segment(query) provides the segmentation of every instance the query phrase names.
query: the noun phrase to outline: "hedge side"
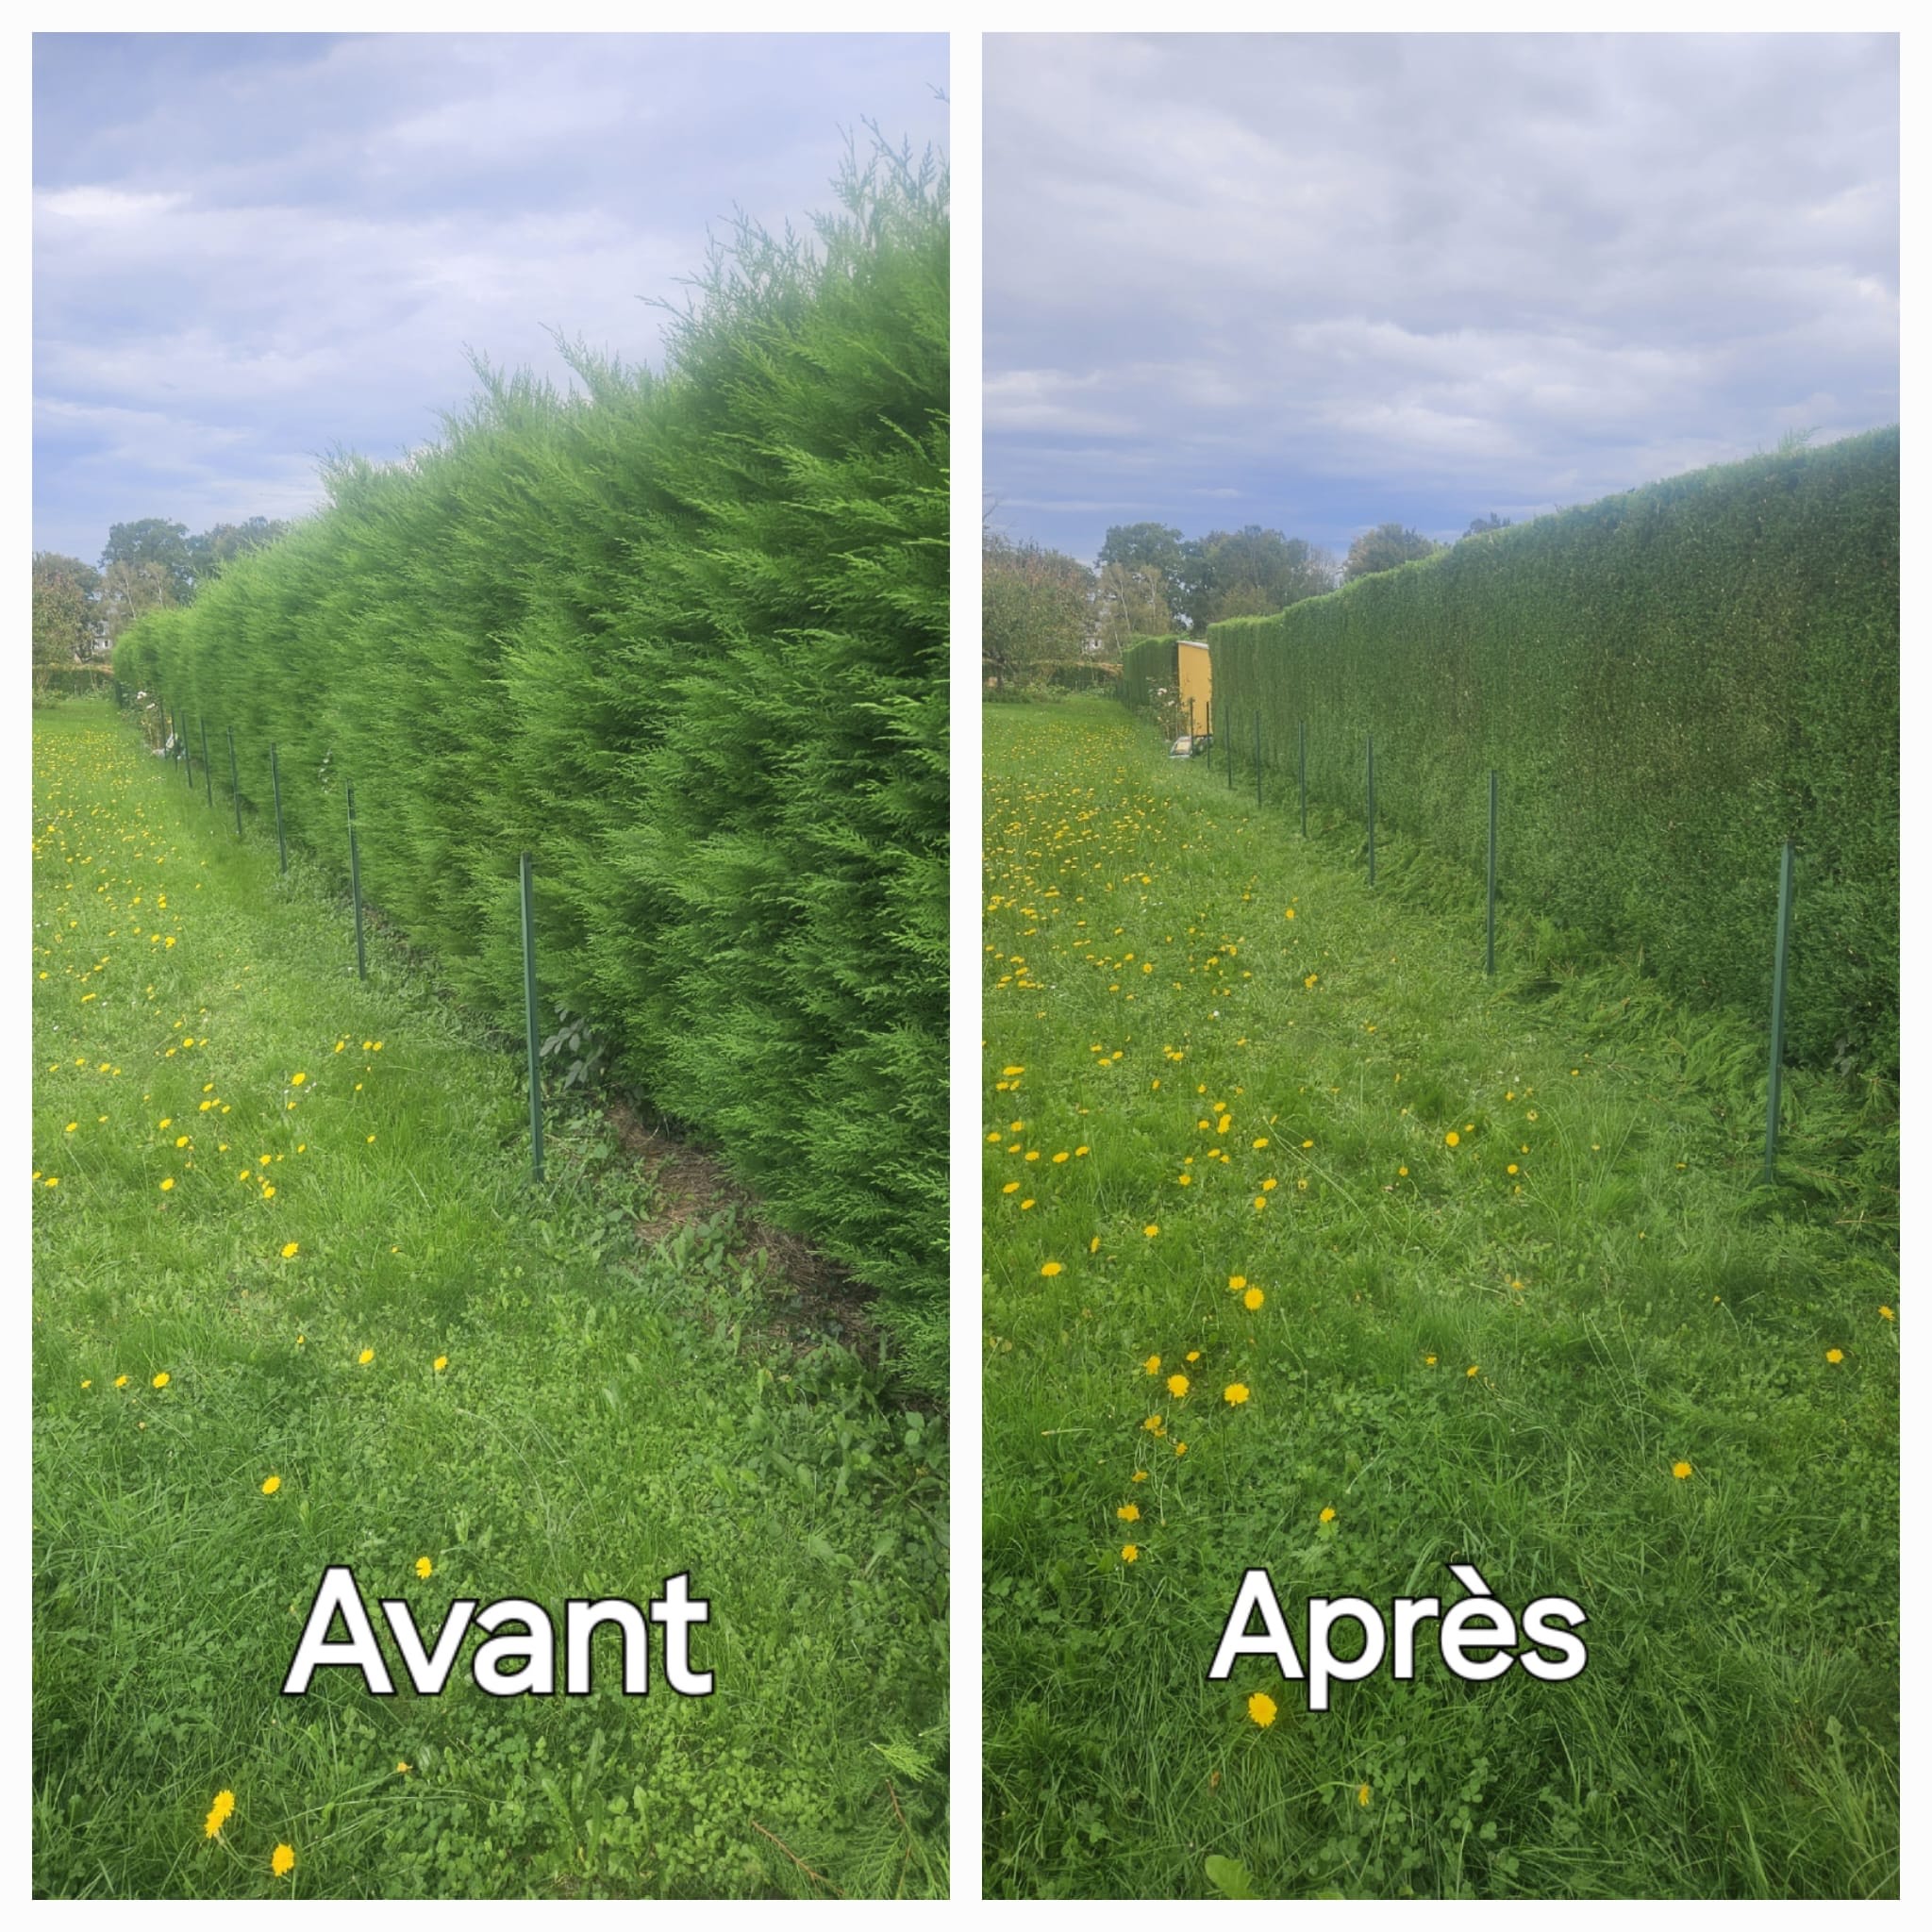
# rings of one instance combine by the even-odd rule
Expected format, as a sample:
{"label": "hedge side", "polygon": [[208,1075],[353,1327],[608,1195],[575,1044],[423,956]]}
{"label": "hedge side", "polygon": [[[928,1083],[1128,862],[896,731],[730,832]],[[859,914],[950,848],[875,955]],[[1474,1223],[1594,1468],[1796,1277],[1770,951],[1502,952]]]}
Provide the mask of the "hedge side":
{"label": "hedge side", "polygon": [[1176,641],[1172,638],[1135,638],[1123,649],[1120,694],[1124,702],[1135,709],[1150,708],[1156,701],[1153,693],[1159,689],[1174,691],[1177,683],[1177,662]]}
{"label": "hedge side", "polygon": [[1490,767],[1502,773],[1501,889],[1506,901],[1641,958],[1681,996],[1768,1010],[1780,842],[1796,841],[1798,862],[1787,1048],[1794,1060],[1894,1074],[1898,1066],[1899,760],[1899,431],[1893,426],[1821,448],[1710,468],[1482,538],[1263,619],[1229,620],[1211,628],[1217,702],[1242,754],[1260,706],[1266,764],[1291,773],[1296,721],[1307,719],[1310,795],[1359,809],[1366,733],[1375,734],[1377,817],[1466,859],[1481,880]]}
{"label": "hedge side", "polygon": [[517,855],[534,855],[542,996],[590,1014],[612,1039],[617,1071],[725,1158],[778,1224],[806,1235],[874,1286],[910,1379],[942,1390],[947,1335],[947,1091],[948,206],[944,176],[880,163],[841,184],[847,211],[819,223],[816,253],[749,231],[712,265],[696,306],[675,322],[661,376],[572,354],[587,397],[483,373],[483,392],[437,445],[391,467],[333,463],[329,507],[271,550],[238,560],[192,608],[151,618],[123,641],[117,674],[237,741],[247,805],[268,808],[270,742],[278,743],[290,835],[326,865],[346,872],[343,782],[356,784],[364,892],[478,1008],[521,1030]]}

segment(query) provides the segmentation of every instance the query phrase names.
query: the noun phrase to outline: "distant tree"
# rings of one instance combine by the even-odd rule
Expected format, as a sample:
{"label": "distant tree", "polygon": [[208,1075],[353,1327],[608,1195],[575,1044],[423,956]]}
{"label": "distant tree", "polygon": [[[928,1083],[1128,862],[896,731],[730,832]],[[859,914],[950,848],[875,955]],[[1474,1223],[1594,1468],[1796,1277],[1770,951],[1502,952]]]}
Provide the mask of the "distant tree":
{"label": "distant tree", "polygon": [[1465,538],[1482,535],[1511,526],[1513,520],[1502,517],[1492,512],[1485,516],[1478,516],[1472,521],[1464,534]]}
{"label": "distant tree", "polygon": [[1181,569],[1184,540],[1180,529],[1154,523],[1144,523],[1108,528],[1096,561],[1100,569],[1111,564],[1158,571],[1165,582],[1175,582]]}
{"label": "distant tree", "polygon": [[1342,571],[1347,581],[1397,567],[1407,561],[1431,556],[1441,547],[1421,533],[1391,521],[1361,534],[1353,541]]}
{"label": "distant tree", "polygon": [[1200,629],[1227,616],[1268,614],[1337,587],[1338,574],[1333,557],[1318,547],[1276,530],[1251,525],[1235,533],[1212,532],[1192,543],[1187,590],[1189,612]]}
{"label": "distant tree", "polygon": [[95,602],[101,584],[100,574],[79,559],[54,552],[35,552],[32,560],[32,661],[36,667],[85,660],[96,652],[100,620]]}
{"label": "distant tree", "polygon": [[1077,658],[1088,641],[1092,626],[1093,573],[1077,559],[1030,541],[1016,542],[988,531],[982,546],[982,653],[999,687],[1035,675],[1049,662]]}
{"label": "distant tree", "polygon": [[275,541],[293,526],[291,523],[256,515],[240,524],[219,524],[206,532],[188,538],[186,545],[197,588],[220,575],[222,569],[235,558]]}
{"label": "distant tree", "polygon": [[185,525],[159,518],[147,518],[129,523],[113,525],[100,560],[103,574],[110,573],[116,564],[134,566],[157,565],[167,574],[173,604],[192,602],[196,583],[195,561]]}
{"label": "distant tree", "polygon": [[157,560],[116,559],[102,574],[99,605],[100,613],[108,644],[114,644],[132,624],[153,609],[170,607],[187,601],[176,593],[175,580],[164,563]]}
{"label": "distant tree", "polygon": [[1174,625],[1161,572],[1151,566],[1113,561],[1103,564],[1097,575],[1093,602],[1098,637],[1104,649],[1117,658],[1131,638],[1170,635]]}

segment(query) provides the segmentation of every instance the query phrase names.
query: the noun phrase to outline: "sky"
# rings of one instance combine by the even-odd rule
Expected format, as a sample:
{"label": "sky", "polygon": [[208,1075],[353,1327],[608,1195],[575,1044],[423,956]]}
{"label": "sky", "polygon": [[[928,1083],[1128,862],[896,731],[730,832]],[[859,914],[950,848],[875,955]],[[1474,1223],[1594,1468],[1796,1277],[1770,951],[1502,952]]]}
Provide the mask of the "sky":
{"label": "sky", "polygon": [[467,352],[568,381],[554,332],[634,361],[658,361],[662,315],[640,297],[675,300],[741,209],[775,233],[830,208],[848,133],[869,153],[868,120],[891,142],[946,152],[947,45],[943,36],[41,35],[34,39],[34,546],[97,560],[112,523],[158,515],[198,531],[218,523],[299,515],[321,505],[318,460],[338,447],[388,460],[425,442],[476,391]]}
{"label": "sky", "polygon": [[1898,420],[1899,141],[1897,40],[1890,36],[991,36],[985,53],[985,497],[991,525],[1091,560],[1109,526],[1152,520],[1194,535],[1257,523],[1343,553],[1359,531],[1393,520],[1445,541],[1489,512],[1519,520],[1764,449],[1807,430],[1816,443]]}

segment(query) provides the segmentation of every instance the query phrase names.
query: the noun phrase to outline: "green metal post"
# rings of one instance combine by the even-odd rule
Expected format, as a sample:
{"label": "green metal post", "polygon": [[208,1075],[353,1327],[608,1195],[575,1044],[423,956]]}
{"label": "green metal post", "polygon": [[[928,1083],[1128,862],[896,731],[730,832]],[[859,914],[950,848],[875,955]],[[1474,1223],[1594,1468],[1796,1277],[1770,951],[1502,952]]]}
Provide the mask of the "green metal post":
{"label": "green metal post", "polygon": [[1254,748],[1257,800],[1257,808],[1262,804],[1261,729],[1258,708],[1255,716]]}
{"label": "green metal post", "polygon": [[[1228,790],[1232,791],[1234,784],[1233,758],[1233,733],[1230,727],[1224,734],[1226,740],[1226,774]],[[1224,706],[1224,713],[1227,707]]]}
{"label": "green metal post", "polygon": [[526,1018],[526,1040],[529,1083],[529,1101],[533,1178],[541,1182],[543,1177],[542,1127],[537,983],[536,979],[532,862],[527,851],[520,855],[520,876],[523,950]]}
{"label": "green metal post", "polygon": [[1498,806],[1498,773],[1492,768],[1489,773],[1486,974],[1494,976],[1497,864]]}
{"label": "green metal post", "polygon": [[239,784],[239,772],[233,726],[228,726],[227,733],[231,762],[231,790],[234,805],[238,840],[243,836]]}
{"label": "green metal post", "polygon": [[1375,882],[1375,842],[1374,830],[1375,819],[1374,767],[1372,732],[1367,736],[1367,778],[1368,884],[1372,889]]}
{"label": "green metal post", "polygon": [[287,858],[279,779],[277,747],[271,743],[271,764],[280,870],[285,876],[287,871]]}
{"label": "green metal post", "polygon": [[1298,757],[1300,809],[1300,834],[1304,840],[1307,834],[1307,722],[1305,717],[1298,722]]}
{"label": "green metal post", "polygon": [[1787,840],[1782,848],[1774,964],[1764,1169],[1763,1179],[1767,1185],[1774,1181],[1774,1165],[1780,1105],[1781,1076],[1790,934],[1793,888],[1793,845]]}
{"label": "green metal post", "polygon": [[358,972],[360,978],[367,978],[364,928],[359,881],[358,851],[353,783],[347,786],[348,836]]}
{"label": "green metal post", "polygon": [[200,718],[200,727],[207,804],[210,808],[212,804],[212,791],[211,761],[208,752],[205,715]]}

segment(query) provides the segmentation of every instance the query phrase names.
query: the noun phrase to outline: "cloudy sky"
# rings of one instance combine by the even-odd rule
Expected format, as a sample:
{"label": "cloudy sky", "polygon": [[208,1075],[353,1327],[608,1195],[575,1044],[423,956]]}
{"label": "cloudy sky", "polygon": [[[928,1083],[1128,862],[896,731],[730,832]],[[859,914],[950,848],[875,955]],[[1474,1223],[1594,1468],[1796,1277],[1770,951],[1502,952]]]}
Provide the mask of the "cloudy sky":
{"label": "cloudy sky", "polygon": [[1091,558],[1109,525],[1159,520],[1192,535],[1257,522],[1342,550],[1359,530],[1393,519],[1447,540],[1491,510],[1518,519],[1775,445],[1788,430],[1816,430],[1816,441],[1898,420],[1898,66],[1892,37],[1299,36],[991,37],[985,57],[986,491],[994,526]]}
{"label": "cloudy sky", "polygon": [[724,239],[737,208],[776,231],[830,207],[847,130],[868,148],[867,119],[893,141],[945,148],[947,53],[944,36],[38,36],[34,43],[34,545],[95,559],[113,522],[162,515],[190,526],[302,512],[320,502],[315,459],[337,445],[384,458],[425,441],[474,389],[464,349],[563,377],[552,328],[634,360],[658,358],[660,318],[640,296],[682,297],[678,280],[703,266],[708,229]]}

